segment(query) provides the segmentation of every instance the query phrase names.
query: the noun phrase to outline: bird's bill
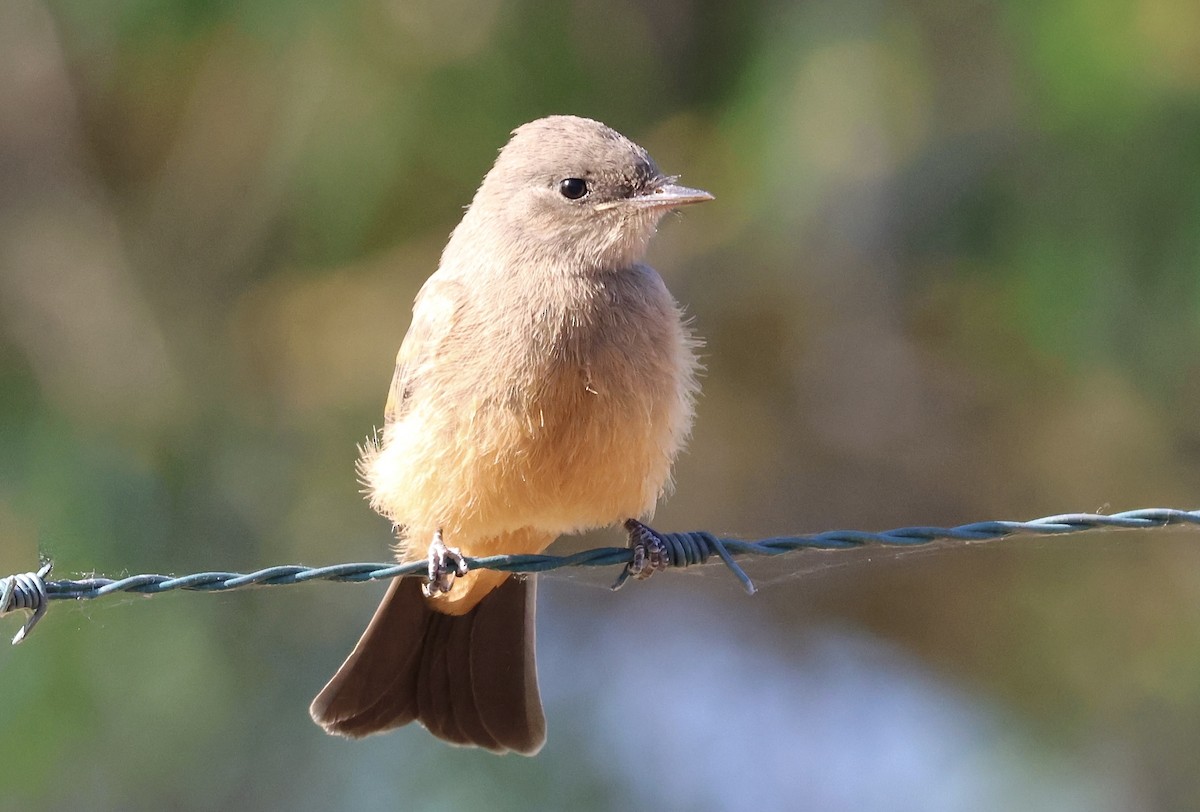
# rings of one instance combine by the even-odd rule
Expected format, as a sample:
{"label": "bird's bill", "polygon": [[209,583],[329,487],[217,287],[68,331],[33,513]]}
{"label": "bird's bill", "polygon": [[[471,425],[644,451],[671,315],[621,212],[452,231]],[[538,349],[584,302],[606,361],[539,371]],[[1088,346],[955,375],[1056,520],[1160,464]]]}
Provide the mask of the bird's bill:
{"label": "bird's bill", "polygon": [[672,183],[666,183],[628,199],[628,202],[640,207],[655,208],[674,208],[713,200],[715,196],[705,191],[687,187]]}

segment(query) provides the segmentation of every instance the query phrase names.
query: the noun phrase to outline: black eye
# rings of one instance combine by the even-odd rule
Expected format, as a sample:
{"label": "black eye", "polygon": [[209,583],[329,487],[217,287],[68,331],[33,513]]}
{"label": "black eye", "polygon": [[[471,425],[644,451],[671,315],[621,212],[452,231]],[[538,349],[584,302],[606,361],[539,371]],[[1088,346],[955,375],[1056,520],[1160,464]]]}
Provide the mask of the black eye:
{"label": "black eye", "polygon": [[577,200],[585,196],[588,192],[588,186],[585,180],[581,178],[568,178],[561,181],[559,185],[560,193],[565,197],[571,200]]}

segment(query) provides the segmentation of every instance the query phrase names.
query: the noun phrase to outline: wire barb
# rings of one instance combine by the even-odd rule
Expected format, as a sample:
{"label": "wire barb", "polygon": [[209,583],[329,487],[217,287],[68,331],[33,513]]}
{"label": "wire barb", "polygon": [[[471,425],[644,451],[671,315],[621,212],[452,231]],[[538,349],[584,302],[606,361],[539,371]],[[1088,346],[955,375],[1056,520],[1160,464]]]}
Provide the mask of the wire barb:
{"label": "wire barb", "polygon": [[[869,546],[915,547],[941,541],[969,544],[1021,535],[1059,535],[1105,529],[1142,529],[1181,525],[1200,526],[1200,511],[1156,508],[1127,511],[1111,515],[1078,513],[1056,515],[1030,521],[985,521],[949,528],[913,526],[876,533],[847,530],[748,541],[721,537],[707,532],[661,533],[646,528],[664,548],[659,552],[665,565],[680,567],[703,564],[716,555],[752,595],[755,586],[733,557],[738,556],[772,556],[805,550],[837,551]],[[428,577],[428,562],[422,560],[399,564],[377,563],[348,563],[316,568],[293,565],[277,566],[246,574],[230,572],[207,572],[178,577],[144,574],[121,579],[95,578],[46,582],[52,566],[48,563],[37,572],[14,575],[0,579],[0,616],[20,608],[34,613],[13,638],[13,645],[22,641],[46,612],[48,601],[66,599],[93,599],[120,592],[152,595],[174,590],[217,592],[250,587],[294,584],[309,581],[360,582],[404,577]],[[565,567],[622,566],[617,587],[637,571],[629,571],[636,553],[632,547],[606,547],[565,555],[501,555],[463,559],[470,569],[482,568],[512,573],[538,573]]]}
{"label": "wire barb", "polygon": [[47,562],[36,572],[16,574],[0,579],[0,616],[13,611],[26,610],[32,613],[15,635],[11,642],[15,646],[25,639],[37,623],[46,614],[49,599],[44,579],[50,574],[53,566],[52,562]]}
{"label": "wire barb", "polygon": [[623,526],[629,534],[629,547],[631,554],[629,562],[621,571],[612,587],[613,591],[619,590],[630,577],[643,581],[654,573],[670,567],[681,568],[697,564],[705,564],[713,554],[718,555],[726,566],[742,584],[747,593],[753,595],[756,590],[750,578],[729,553],[722,539],[710,533],[699,531],[687,533],[660,533],[634,519],[628,519]]}

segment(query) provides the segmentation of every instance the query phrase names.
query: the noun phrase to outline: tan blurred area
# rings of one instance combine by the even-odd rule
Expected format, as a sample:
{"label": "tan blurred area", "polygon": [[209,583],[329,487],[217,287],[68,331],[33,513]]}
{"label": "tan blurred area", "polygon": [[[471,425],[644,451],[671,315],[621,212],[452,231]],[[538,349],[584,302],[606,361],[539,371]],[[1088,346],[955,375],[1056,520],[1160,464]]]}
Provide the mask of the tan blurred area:
{"label": "tan blurred area", "polygon": [[[1192,0],[1017,2],[513,2],[98,2],[10,0],[0,5],[0,575],[35,568],[38,551],[55,558],[57,576],[222,570],[386,559],[390,529],[360,499],[355,446],[377,426],[412,299],[510,129],[549,112],[597,117],[644,145],[665,170],[714,193],[717,202],[665,221],[650,256],[707,341],[699,422],[655,526],[745,537],[1197,505],[1200,440],[1200,13]],[[1174,530],[1013,541],[911,556],[867,555],[840,566],[809,553],[754,565],[763,590],[747,599],[723,572],[669,574],[610,596],[597,576],[555,575],[541,592],[540,648],[550,744],[530,763],[450,749],[415,730],[352,745],[328,739],[306,720],[305,706],[378,601],[376,587],[316,584],[219,596],[191,594],[56,606],[27,643],[0,654],[0,716],[16,747],[0,763],[0,797],[42,809],[230,808],[434,808],[1188,809],[1200,805],[1200,534]],[[561,542],[561,550],[623,543],[617,531]]]}

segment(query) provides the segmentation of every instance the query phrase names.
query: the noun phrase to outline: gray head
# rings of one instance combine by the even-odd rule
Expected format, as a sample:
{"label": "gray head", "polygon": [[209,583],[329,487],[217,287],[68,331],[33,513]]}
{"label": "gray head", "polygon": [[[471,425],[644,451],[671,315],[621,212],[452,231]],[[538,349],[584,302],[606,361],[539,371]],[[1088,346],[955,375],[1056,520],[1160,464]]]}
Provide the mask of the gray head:
{"label": "gray head", "polygon": [[582,269],[603,270],[619,269],[640,261],[661,217],[672,208],[713,199],[709,193],[676,185],[673,178],[663,174],[644,149],[600,122],[571,116],[552,116],[528,123],[515,130],[479,189],[463,225],[471,224],[472,239],[499,240],[505,245],[489,245],[486,250],[510,250],[535,261],[544,258],[567,262]]}

